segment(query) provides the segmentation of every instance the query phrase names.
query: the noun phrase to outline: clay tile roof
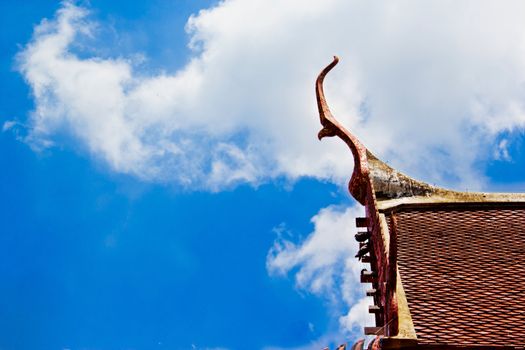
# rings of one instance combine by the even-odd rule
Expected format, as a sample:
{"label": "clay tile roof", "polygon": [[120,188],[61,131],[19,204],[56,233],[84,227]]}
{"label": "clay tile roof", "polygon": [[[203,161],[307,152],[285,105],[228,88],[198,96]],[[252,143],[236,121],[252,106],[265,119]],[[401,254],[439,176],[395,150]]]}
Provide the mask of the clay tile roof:
{"label": "clay tile roof", "polygon": [[525,348],[525,205],[507,207],[500,204],[480,207],[439,205],[431,208],[412,208],[388,215],[389,222],[395,214],[397,222],[397,263],[419,344],[431,344],[438,343],[462,345],[510,346]]}
{"label": "clay tile roof", "polygon": [[366,217],[357,219],[356,225],[365,233],[355,238],[362,241],[358,257],[371,266],[361,274],[361,282],[373,284],[368,294],[374,298],[374,305],[370,309],[376,316],[376,325],[365,329],[366,334],[376,334],[376,339],[368,345],[369,349],[405,348],[416,349],[525,349],[525,194],[513,193],[466,193],[435,187],[413,179],[390,167],[376,157],[352,134],[338,123],[330,113],[323,91],[323,81],[326,75],[338,62],[337,57],[321,72],[316,82],[316,90],[322,129],[317,137],[338,136],[348,145],[354,158],[354,169],[349,185],[349,192],[366,208]]}

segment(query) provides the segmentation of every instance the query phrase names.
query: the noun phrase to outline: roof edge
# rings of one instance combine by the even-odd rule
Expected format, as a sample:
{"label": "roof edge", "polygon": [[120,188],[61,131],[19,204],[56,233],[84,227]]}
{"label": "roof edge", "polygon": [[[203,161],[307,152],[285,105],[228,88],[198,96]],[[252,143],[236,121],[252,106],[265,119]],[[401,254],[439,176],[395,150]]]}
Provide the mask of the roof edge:
{"label": "roof edge", "polygon": [[391,199],[377,200],[377,207],[380,212],[392,211],[396,209],[407,208],[427,207],[432,205],[445,204],[474,205],[508,204],[509,205],[516,204],[520,206],[525,204],[525,193],[496,193],[474,192],[462,192],[446,190],[437,190],[434,194],[427,196],[418,196],[395,198]]}

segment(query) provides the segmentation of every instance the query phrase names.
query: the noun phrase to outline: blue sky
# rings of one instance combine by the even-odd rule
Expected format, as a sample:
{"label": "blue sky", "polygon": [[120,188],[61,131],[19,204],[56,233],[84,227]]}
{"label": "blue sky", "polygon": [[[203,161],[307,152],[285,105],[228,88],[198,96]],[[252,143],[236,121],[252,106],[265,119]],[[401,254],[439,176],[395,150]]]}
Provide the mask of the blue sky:
{"label": "blue sky", "polygon": [[525,28],[518,3],[495,10],[490,2],[477,7],[466,1],[453,9],[439,1],[415,8],[401,1],[387,7],[334,0],[321,6],[315,2],[215,1],[92,1],[79,3],[48,1],[17,3],[1,2],[0,131],[0,218],[4,225],[0,237],[0,349],[319,349],[359,338],[367,302],[357,281],[361,266],[354,261],[353,220],[362,210],[346,193],[345,182],[351,173],[351,154],[336,140],[317,142],[318,123],[313,90],[315,75],[337,53],[343,60],[326,81],[328,98],[335,112],[373,151],[403,171],[434,184],[466,190],[525,191]]}

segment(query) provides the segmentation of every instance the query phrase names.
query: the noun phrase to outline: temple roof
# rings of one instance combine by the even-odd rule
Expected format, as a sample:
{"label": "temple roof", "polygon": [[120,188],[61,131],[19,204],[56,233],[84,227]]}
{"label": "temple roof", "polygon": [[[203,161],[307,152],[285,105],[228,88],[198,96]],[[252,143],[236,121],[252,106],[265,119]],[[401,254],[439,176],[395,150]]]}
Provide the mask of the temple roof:
{"label": "temple roof", "polygon": [[322,128],[317,137],[338,136],[350,147],[354,160],[354,169],[349,184],[349,191],[356,200],[365,206],[366,217],[357,219],[357,226],[363,230],[356,237],[361,243],[357,257],[371,267],[362,271],[361,282],[373,284],[368,294],[375,300],[369,311],[375,314],[376,326],[365,328],[365,334],[376,334],[376,339],[368,347],[374,349],[400,348],[423,349],[525,349],[525,193],[483,193],[461,192],[432,186],[403,174],[389,166],[375,156],[351,133],[341,125],[331,114],[324,95],[323,82],[326,75],[339,61],[335,56],[333,62],[322,70],[316,82],[316,92]]}

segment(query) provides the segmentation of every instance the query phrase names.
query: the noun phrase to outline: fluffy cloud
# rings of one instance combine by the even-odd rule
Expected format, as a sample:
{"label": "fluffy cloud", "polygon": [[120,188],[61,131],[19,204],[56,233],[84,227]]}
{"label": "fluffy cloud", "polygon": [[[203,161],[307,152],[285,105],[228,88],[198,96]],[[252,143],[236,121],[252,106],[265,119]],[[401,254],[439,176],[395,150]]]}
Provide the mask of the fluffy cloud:
{"label": "fluffy cloud", "polygon": [[[364,265],[354,258],[358,245],[353,236],[358,231],[355,227],[355,217],[363,215],[363,209],[359,206],[344,208],[339,208],[331,206],[320,210],[318,214],[311,219],[315,229],[302,243],[296,244],[284,238],[282,226],[277,230],[278,238],[269,252],[267,258],[267,270],[274,275],[285,275],[293,271],[297,287],[327,298],[330,303],[334,317],[339,318],[343,330],[356,336],[362,334],[362,326],[367,325],[373,325],[374,321],[366,309],[368,305],[374,304],[367,298],[362,298],[365,294],[363,287],[360,283],[360,272]],[[350,308],[350,312],[346,315],[341,314]]]}
{"label": "fluffy cloud", "polygon": [[340,323],[343,328],[348,330],[352,330],[358,334],[361,334],[362,328],[366,325],[374,325],[375,323],[374,317],[370,315],[369,310],[369,306],[374,304],[373,298],[369,297],[363,297],[353,304],[347,314],[347,315],[340,317]]}
{"label": "fluffy cloud", "polygon": [[57,142],[73,144],[105,163],[114,171],[131,174],[147,180],[174,182],[186,187],[216,190],[240,182],[256,183],[283,175],[293,179],[303,175],[340,181],[351,173],[351,156],[342,144],[333,141],[318,143],[315,137],[318,126],[313,90],[315,75],[336,53],[344,59],[326,81],[328,98],[336,116],[352,129],[374,151],[407,172],[433,182],[474,188],[482,185],[482,170],[473,166],[496,152],[498,133],[525,127],[525,25],[520,14],[525,11],[524,2],[507,2],[504,6],[488,1],[429,2],[417,7],[406,1],[391,2],[387,5],[345,0],[309,1],[226,0],[189,18],[187,26],[191,56],[189,63],[176,72],[148,75],[132,59],[99,57],[76,53],[84,38],[97,36],[96,25],[89,21],[88,10],[66,2],[53,20],[45,20],[36,27],[32,40],[18,56],[19,68],[32,89],[36,107],[30,117],[29,141],[35,148],[48,147]]}

